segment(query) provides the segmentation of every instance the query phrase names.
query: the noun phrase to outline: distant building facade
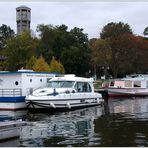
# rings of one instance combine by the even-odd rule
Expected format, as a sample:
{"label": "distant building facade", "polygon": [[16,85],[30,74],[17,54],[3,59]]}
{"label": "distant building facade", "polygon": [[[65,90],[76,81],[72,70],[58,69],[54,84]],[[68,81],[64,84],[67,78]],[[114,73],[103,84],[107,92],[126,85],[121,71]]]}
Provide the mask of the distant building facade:
{"label": "distant building facade", "polygon": [[21,6],[20,6],[16,8],[16,15],[17,29],[17,34],[21,34],[23,32],[27,30],[30,30],[31,16],[31,9],[28,7],[23,5]]}

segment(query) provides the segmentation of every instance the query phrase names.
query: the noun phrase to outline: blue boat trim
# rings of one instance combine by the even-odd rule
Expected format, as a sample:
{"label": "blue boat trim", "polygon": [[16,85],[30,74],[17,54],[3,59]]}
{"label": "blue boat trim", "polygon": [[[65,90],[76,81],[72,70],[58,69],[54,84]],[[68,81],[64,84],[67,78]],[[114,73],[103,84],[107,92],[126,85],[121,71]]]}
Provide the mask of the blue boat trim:
{"label": "blue boat trim", "polygon": [[0,103],[5,103],[3,102],[10,103],[23,102],[25,102],[25,96],[17,96],[15,97],[0,97]]}
{"label": "blue boat trim", "polygon": [[16,71],[12,72],[8,71],[3,71],[5,72],[0,72],[0,75],[9,74],[20,74],[24,73],[29,74],[62,74],[59,72],[37,72],[23,71]]}

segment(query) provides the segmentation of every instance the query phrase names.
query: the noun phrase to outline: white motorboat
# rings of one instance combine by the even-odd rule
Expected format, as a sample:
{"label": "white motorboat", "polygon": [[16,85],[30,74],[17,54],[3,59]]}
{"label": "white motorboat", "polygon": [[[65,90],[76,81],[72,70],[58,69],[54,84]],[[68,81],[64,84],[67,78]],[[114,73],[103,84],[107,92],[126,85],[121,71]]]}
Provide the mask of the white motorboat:
{"label": "white motorboat", "polygon": [[147,74],[143,75],[145,74],[138,74],[140,75],[130,76],[129,76],[125,78],[120,79],[112,80],[109,82],[109,86],[106,89],[109,97],[124,97],[141,96],[148,96],[148,76]]}
{"label": "white motorboat", "polygon": [[48,87],[40,89],[35,90],[32,94],[26,97],[25,100],[29,109],[70,109],[84,107],[97,105],[102,104],[103,101],[102,96],[100,93],[95,93],[94,91],[93,80],[92,78],[88,78],[76,77],[77,76],[70,74],[72,75],[66,75],[62,77],[56,77],[52,78],[49,82]]}

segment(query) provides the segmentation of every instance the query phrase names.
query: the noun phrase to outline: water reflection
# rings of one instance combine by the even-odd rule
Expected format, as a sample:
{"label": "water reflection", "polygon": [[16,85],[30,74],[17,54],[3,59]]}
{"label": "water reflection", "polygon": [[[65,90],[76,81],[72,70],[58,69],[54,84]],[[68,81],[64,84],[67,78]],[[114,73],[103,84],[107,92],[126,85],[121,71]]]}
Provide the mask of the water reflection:
{"label": "water reflection", "polygon": [[148,127],[147,129],[148,123],[148,99],[146,98],[130,98],[124,99],[120,98],[122,99],[112,99],[108,100],[108,112],[99,118],[94,120],[95,127],[94,131],[100,135],[101,135],[101,140],[98,146],[148,146]]}
{"label": "water reflection", "polygon": [[[111,147],[122,146],[134,147],[148,146],[148,98],[119,98],[117,99],[110,99],[105,103],[104,107],[97,106],[95,107],[86,108],[79,110],[71,111],[67,112],[47,113],[32,113],[28,112],[24,115],[20,116],[20,115],[16,113],[16,117],[12,115],[10,116],[14,119],[23,118],[25,115],[25,121],[27,121],[27,125],[23,126],[20,131],[20,136],[18,140],[14,146],[41,147],[45,146],[50,147],[56,146],[58,147],[63,146],[67,147],[72,146],[79,146],[83,147],[96,146],[102,147],[107,146]],[[6,147],[9,143],[7,141]]]}
{"label": "water reflection", "polygon": [[[27,113],[27,110],[11,111],[5,111],[1,110],[0,113],[0,147],[15,147],[20,145],[20,140],[19,138],[21,130],[21,126],[20,128],[17,123],[16,126],[12,125],[11,126],[11,122],[12,124],[14,123],[15,125],[15,122],[18,123],[17,121],[20,121],[21,124],[23,120],[24,121],[25,121]],[[4,129],[3,125],[7,125],[5,128]],[[10,126],[8,126],[9,122],[10,124]],[[7,138],[11,138],[12,139],[7,139]],[[3,140],[4,139],[6,140]]]}
{"label": "water reflection", "polygon": [[94,131],[94,123],[93,123],[95,118],[99,118],[102,114],[103,112],[103,108],[96,106],[98,107],[84,108],[86,109],[71,111],[72,112],[55,113],[54,115],[44,114],[29,114],[28,120],[29,119],[32,121],[28,122],[28,126],[24,126],[22,129],[21,136],[21,146],[83,146],[88,146],[91,141],[92,141],[95,134]]}
{"label": "water reflection", "polygon": [[148,98],[142,98],[134,97],[133,98],[129,98],[109,99],[108,102],[108,111],[109,113],[113,113],[117,114],[118,113],[123,114],[127,114],[136,118],[141,118],[142,120],[142,118],[146,120],[148,119]]}
{"label": "water reflection", "polygon": [[1,110],[0,113],[0,122],[9,121],[16,120],[20,120],[24,121],[26,118],[27,110],[23,110],[13,111],[5,111]]}

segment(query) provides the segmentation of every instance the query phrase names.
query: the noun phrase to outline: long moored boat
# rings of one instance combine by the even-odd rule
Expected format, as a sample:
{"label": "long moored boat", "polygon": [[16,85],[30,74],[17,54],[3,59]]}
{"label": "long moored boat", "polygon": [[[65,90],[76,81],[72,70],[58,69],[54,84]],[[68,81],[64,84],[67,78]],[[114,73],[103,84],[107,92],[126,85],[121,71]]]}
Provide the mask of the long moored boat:
{"label": "long moored boat", "polygon": [[106,90],[107,92],[109,97],[125,97],[142,96],[148,96],[148,76],[147,74],[143,75],[145,74],[140,74],[138,75],[128,76],[128,77],[120,79],[112,80],[109,82],[108,88],[107,86]]}

